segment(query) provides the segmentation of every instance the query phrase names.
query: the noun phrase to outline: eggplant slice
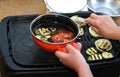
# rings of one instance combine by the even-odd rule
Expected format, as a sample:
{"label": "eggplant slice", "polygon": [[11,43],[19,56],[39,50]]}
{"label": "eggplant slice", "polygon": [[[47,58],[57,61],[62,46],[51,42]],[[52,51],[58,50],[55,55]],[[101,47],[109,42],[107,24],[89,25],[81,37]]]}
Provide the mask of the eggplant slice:
{"label": "eggplant slice", "polygon": [[82,27],[86,25],[85,21],[84,23],[84,18],[77,16],[79,15],[75,15],[69,18],[71,19],[80,27]]}
{"label": "eggplant slice", "polygon": [[103,37],[101,36],[95,32],[92,28],[93,27],[89,27],[89,32],[91,36],[96,37]]}

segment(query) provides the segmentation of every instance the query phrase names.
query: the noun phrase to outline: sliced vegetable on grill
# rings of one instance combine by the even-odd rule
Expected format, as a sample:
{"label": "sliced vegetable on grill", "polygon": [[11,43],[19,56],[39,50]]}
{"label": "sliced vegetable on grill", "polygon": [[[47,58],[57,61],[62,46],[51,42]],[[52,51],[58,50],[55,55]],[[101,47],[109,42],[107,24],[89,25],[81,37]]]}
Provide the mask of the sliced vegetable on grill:
{"label": "sliced vegetable on grill", "polygon": [[103,37],[101,36],[95,32],[92,28],[93,27],[89,27],[89,32],[91,36],[96,37]]}
{"label": "sliced vegetable on grill", "polygon": [[81,36],[83,36],[84,32],[83,28],[79,28],[79,33],[77,39],[81,39]]}
{"label": "sliced vegetable on grill", "polygon": [[102,60],[103,58],[101,54],[93,54],[95,55],[91,55],[88,57],[88,61],[91,61]]}
{"label": "sliced vegetable on grill", "polygon": [[110,41],[106,39],[99,39],[95,41],[95,45],[98,50],[102,52],[111,50],[112,49],[112,45]]}
{"label": "sliced vegetable on grill", "polygon": [[108,59],[109,58],[113,58],[114,57],[112,53],[110,52],[103,52],[102,54],[103,58]]}
{"label": "sliced vegetable on grill", "polygon": [[84,18],[77,16],[79,15],[75,15],[70,18],[80,27],[82,27],[86,25],[85,21],[84,23]]}
{"label": "sliced vegetable on grill", "polygon": [[86,50],[86,54],[91,55],[96,54],[98,51],[93,47],[91,47]]}
{"label": "sliced vegetable on grill", "polygon": [[77,36],[81,36],[85,33],[84,32],[83,28],[79,28],[79,35]]}

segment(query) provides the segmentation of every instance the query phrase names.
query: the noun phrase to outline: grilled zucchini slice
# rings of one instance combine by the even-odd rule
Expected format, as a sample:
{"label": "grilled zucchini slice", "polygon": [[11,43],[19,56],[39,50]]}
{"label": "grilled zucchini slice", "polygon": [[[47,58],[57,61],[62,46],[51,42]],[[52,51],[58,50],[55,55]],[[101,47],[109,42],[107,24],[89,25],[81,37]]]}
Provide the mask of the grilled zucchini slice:
{"label": "grilled zucchini slice", "polygon": [[86,50],[86,54],[91,55],[96,54],[98,51],[93,47],[91,47]]}
{"label": "grilled zucchini slice", "polygon": [[93,54],[95,55],[91,55],[88,57],[88,61],[91,61],[102,60],[103,58],[101,54]]}
{"label": "grilled zucchini slice", "polygon": [[112,45],[110,41],[106,39],[99,39],[95,41],[95,45],[98,50],[102,52],[111,50],[112,49]]}
{"label": "grilled zucchini slice", "polygon": [[89,27],[89,32],[91,36],[96,37],[103,37],[101,36],[95,32],[92,28],[93,27]]}
{"label": "grilled zucchini slice", "polygon": [[102,54],[103,58],[107,59],[112,58],[114,57],[112,53],[110,52],[103,52]]}

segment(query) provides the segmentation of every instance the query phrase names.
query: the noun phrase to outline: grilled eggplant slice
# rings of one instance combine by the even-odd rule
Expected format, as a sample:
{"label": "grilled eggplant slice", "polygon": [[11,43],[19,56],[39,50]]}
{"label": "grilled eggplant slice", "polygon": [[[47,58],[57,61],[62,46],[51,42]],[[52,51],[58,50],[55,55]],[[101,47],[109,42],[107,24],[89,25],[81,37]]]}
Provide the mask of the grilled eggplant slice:
{"label": "grilled eggplant slice", "polygon": [[111,50],[112,49],[112,45],[110,41],[106,39],[99,39],[95,41],[95,45],[98,50],[102,52]]}
{"label": "grilled eggplant slice", "polygon": [[91,47],[86,50],[86,54],[91,55],[96,54],[98,51],[93,47]]}
{"label": "grilled eggplant slice", "polygon": [[110,52],[103,52],[102,54],[103,58],[107,59],[112,58],[114,57],[112,53]]}
{"label": "grilled eggplant slice", "polygon": [[79,15],[75,15],[70,18],[80,27],[82,27],[86,25],[85,21],[84,23],[84,18],[77,16]]}
{"label": "grilled eggplant slice", "polygon": [[85,33],[84,32],[83,28],[79,28],[79,35],[77,36],[81,36]]}
{"label": "grilled eggplant slice", "polygon": [[88,57],[88,61],[91,61],[102,60],[103,58],[101,54],[96,54],[92,55]]}
{"label": "grilled eggplant slice", "polygon": [[89,27],[89,32],[91,36],[96,37],[103,37],[101,36],[95,32],[92,28],[93,27]]}

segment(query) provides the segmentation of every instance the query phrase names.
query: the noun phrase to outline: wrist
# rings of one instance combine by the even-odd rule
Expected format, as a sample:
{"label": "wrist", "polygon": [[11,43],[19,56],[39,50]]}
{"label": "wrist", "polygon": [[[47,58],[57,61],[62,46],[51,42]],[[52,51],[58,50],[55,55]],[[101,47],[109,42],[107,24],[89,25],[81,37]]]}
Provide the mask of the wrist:
{"label": "wrist", "polygon": [[115,39],[116,40],[120,40],[120,27],[117,27],[117,28],[113,35],[114,35]]}
{"label": "wrist", "polygon": [[92,73],[88,64],[86,62],[85,64],[81,66],[77,72],[78,76],[79,77],[93,77]]}
{"label": "wrist", "polygon": [[113,29],[109,29],[111,30],[106,32],[107,35],[103,35],[106,37],[110,39],[119,40],[120,40],[120,27],[118,26],[114,27]]}
{"label": "wrist", "polygon": [[86,63],[81,63],[81,64],[77,70],[77,73],[80,73],[84,68],[88,68],[90,66]]}

